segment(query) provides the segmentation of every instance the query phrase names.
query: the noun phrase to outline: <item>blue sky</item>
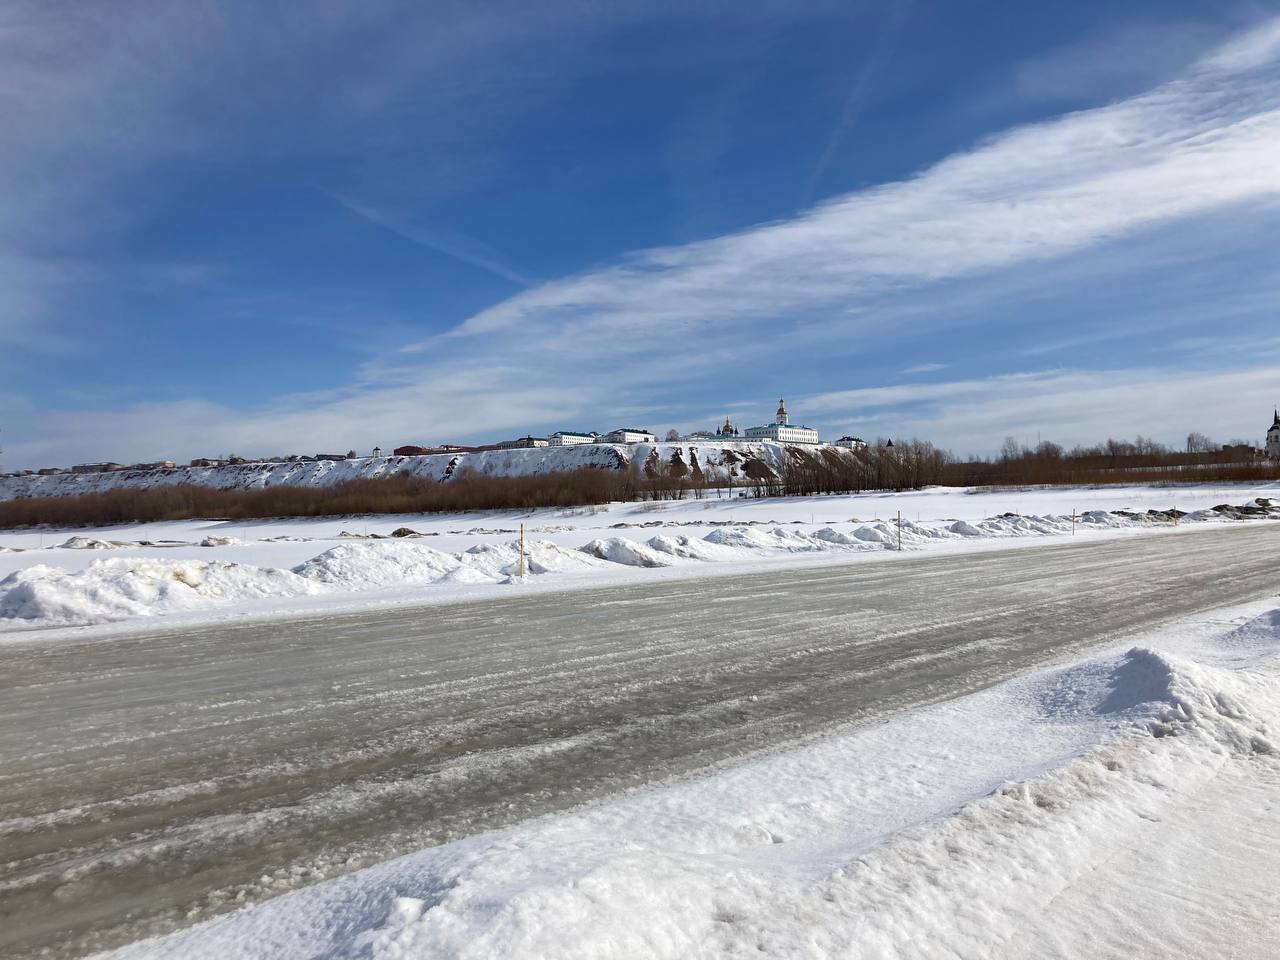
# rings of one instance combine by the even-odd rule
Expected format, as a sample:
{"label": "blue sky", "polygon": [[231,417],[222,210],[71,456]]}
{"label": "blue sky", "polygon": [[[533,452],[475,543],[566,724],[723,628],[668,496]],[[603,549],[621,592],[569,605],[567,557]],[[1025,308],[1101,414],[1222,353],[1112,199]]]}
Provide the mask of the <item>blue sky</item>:
{"label": "blue sky", "polygon": [[961,454],[992,452],[1006,435],[1071,444],[1142,433],[1176,444],[1191,430],[1256,440],[1280,399],[1280,112],[1280,4],[1179,2],[651,3],[428,4],[70,3],[0,3],[0,436],[8,469],[90,460],[331,451],[415,442],[470,442],[562,428],[708,428],[727,413],[744,425],[765,421],[781,394],[797,418],[828,433],[928,438]]}

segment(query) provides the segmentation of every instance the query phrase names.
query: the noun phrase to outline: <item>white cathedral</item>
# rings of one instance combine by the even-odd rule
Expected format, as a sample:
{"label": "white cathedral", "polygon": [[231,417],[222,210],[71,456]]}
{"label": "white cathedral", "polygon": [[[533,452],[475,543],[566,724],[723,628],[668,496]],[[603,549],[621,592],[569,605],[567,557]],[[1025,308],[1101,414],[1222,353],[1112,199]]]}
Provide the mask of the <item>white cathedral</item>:
{"label": "white cathedral", "polygon": [[767,425],[747,428],[742,432],[745,440],[770,440],[787,443],[814,444],[820,443],[818,431],[807,426],[790,424],[784,401],[780,398],[774,422]]}

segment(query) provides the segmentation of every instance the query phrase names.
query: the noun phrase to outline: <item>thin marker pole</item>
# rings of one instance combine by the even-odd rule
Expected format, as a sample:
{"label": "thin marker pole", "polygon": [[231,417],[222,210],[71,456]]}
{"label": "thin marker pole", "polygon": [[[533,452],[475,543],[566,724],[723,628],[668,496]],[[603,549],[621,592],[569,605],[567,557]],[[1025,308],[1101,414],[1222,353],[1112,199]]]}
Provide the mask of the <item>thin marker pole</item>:
{"label": "thin marker pole", "polygon": [[900,509],[897,513],[897,548],[900,553],[902,547],[902,523],[901,512]]}
{"label": "thin marker pole", "polygon": [[522,580],[525,576],[525,525],[522,521],[520,525],[519,564],[519,576]]}

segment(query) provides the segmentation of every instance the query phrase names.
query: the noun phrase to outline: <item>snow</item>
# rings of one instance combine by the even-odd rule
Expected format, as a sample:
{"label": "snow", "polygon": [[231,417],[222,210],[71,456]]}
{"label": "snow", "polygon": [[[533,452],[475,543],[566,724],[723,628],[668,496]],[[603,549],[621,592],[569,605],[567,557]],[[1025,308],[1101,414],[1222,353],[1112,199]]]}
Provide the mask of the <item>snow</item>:
{"label": "snow", "polygon": [[294,568],[296,574],[322,583],[353,589],[367,589],[405,583],[434,583],[456,573],[464,565],[457,557],[412,542],[398,541],[376,541],[345,544],[334,547]]}
{"label": "snow", "polygon": [[1280,896],[1274,883],[1280,860],[1280,611],[1257,603],[1182,623],[963,698],[896,715],[681,780],[635,791],[604,802],[431,848],[166,936],[101,956],[121,960],[180,956],[186,958],[606,958],[769,957],[964,958],[1195,956],[1274,957]]}
{"label": "snow", "polygon": [[[483,598],[523,590],[629,583],[638,579],[766,570],[781,564],[870,561],[896,555],[898,551],[975,550],[1055,539],[1178,533],[1211,523],[1244,522],[1207,508],[1227,502],[1238,504],[1276,493],[1271,487],[1209,486],[990,491],[938,488],[914,493],[763,499],[724,499],[633,503],[578,510],[249,521],[185,521],[82,530],[0,531],[0,632],[8,641],[53,627],[106,625],[160,615],[188,620]],[[521,523],[527,528],[525,579],[517,581],[519,555],[516,537]],[[1146,511],[1175,506],[1191,511],[1179,524]],[[109,551],[112,563],[97,563]]]}
{"label": "snow", "polygon": [[628,566],[653,568],[670,565],[673,561],[669,555],[650,546],[622,537],[612,537],[593,540],[580,548],[582,552],[599,559]]}
{"label": "snow", "polygon": [[254,567],[223,561],[160,560],[129,558],[96,559],[86,570],[74,573],[40,563],[19,571],[0,581],[0,619],[74,623],[112,620],[201,607],[210,603],[272,597],[296,597],[318,592],[314,584],[292,572]]}

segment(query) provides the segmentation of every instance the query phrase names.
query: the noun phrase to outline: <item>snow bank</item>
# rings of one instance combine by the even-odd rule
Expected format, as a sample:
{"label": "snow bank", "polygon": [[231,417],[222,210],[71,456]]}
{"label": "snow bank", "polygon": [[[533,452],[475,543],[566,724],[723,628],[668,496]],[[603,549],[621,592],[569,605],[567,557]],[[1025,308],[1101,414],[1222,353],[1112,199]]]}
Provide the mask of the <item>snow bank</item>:
{"label": "snow bank", "polygon": [[593,540],[579,548],[585,554],[613,563],[629,566],[650,568],[668,566],[673,563],[672,556],[651,547],[623,537]]}
{"label": "snow bank", "polygon": [[[608,566],[608,562],[585,555],[579,551],[566,549],[551,541],[527,541],[525,549],[525,570],[527,574],[538,575],[589,570]],[[480,575],[491,579],[497,582],[517,574],[519,569],[519,549],[518,540],[503,544],[482,544],[470,548],[459,556],[463,563]]]}
{"label": "snow bank", "polygon": [[[113,960],[171,957],[328,958],[672,958],[722,956],[916,958],[1210,956],[1235,939],[1223,926],[1249,920],[1248,895],[1262,905],[1255,932],[1269,930],[1265,906],[1280,853],[1273,790],[1279,774],[1280,685],[1275,678],[1213,667],[1145,646],[1110,661],[1090,661],[713,773],[423,851],[170,936],[112,952]],[[1243,828],[1252,856],[1212,873],[1222,842]],[[1196,910],[1210,921],[1185,932],[1180,949],[1165,949],[1181,918]],[[1118,930],[1120,941],[1104,952],[1098,939]],[[1004,770],[1019,777],[992,790]],[[1183,860],[1165,853],[1177,837]],[[1018,744],[1039,738],[1039,752]]]}
{"label": "snow bank", "polygon": [[786,552],[808,552],[830,549],[833,544],[818,539],[814,536],[800,531],[794,531],[779,527],[766,530],[748,527],[724,527],[707,534],[706,541],[743,550],[778,550]]}
{"label": "snow bank", "polygon": [[299,576],[326,584],[353,590],[361,590],[405,584],[421,584],[438,582],[459,570],[462,564],[457,557],[416,543],[399,540],[346,543],[335,547],[293,568],[293,572]]}
{"label": "snow bank", "polygon": [[706,562],[729,561],[742,559],[741,552],[708,539],[700,539],[688,536],[678,536],[656,535],[647,541],[647,546],[653,550],[680,559]]}
{"label": "snow bank", "polygon": [[[405,527],[390,538],[338,533],[342,542],[288,570],[233,564],[216,565],[126,557],[107,567],[97,562],[79,574],[36,565],[0,581],[0,620],[20,620],[27,624],[91,623],[179,610],[206,603],[438,584],[494,584],[506,582],[519,571],[519,542],[481,543],[455,554],[423,545],[424,537]],[[624,568],[660,568],[682,563],[753,562],[790,555],[920,549],[941,541],[1058,536],[1073,532],[1071,517],[1005,514],[978,521],[950,520],[919,523],[908,520],[853,522],[846,528],[826,526],[811,532],[796,525],[751,524],[718,526],[701,539],[686,535],[655,535],[645,543],[622,536],[595,539],[575,549],[545,539],[526,544],[525,572],[539,576]],[[1076,523],[1087,529],[1169,526],[1168,516],[1092,510],[1077,517]],[[75,536],[59,548],[85,550],[155,547],[162,544],[145,541],[122,542]],[[228,536],[209,535],[186,546],[244,546],[243,542]],[[1246,507],[1206,510],[1205,519],[1223,519],[1255,508]],[[511,533],[506,529],[474,528],[463,533],[479,536]],[[264,542],[305,542],[309,539],[286,535],[267,538]],[[200,582],[200,589],[182,586],[186,578]],[[655,519],[642,527],[669,525]],[[165,541],[164,546],[185,545],[177,541]]]}
{"label": "snow bank", "polygon": [[114,558],[95,561],[83,571],[72,573],[47,565],[38,565],[17,571],[0,581],[0,618],[58,624],[73,624],[113,620],[200,608],[219,602],[276,597],[294,597],[319,592],[315,584],[289,571],[223,562]]}
{"label": "snow bank", "polygon": [[112,549],[126,544],[104,541],[99,539],[80,536],[73,536],[58,546],[62,549],[78,549],[101,550]]}

